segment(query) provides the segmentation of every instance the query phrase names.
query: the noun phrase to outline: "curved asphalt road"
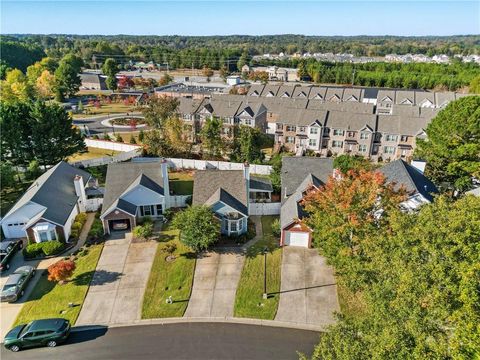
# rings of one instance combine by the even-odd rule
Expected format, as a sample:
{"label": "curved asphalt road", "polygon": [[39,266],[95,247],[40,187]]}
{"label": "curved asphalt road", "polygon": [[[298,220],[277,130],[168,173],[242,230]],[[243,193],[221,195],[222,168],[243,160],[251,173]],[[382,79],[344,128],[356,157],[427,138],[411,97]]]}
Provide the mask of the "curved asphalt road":
{"label": "curved asphalt road", "polygon": [[314,345],[319,341],[319,333],[310,331],[241,324],[215,323],[184,323],[180,324],[156,325],[148,325],[113,328],[99,327],[93,330],[77,331],[73,332],[65,344],[54,348],[35,348],[13,353],[2,347],[1,360],[14,359],[31,360],[52,359],[80,359],[85,360],[113,359],[117,360],[126,359],[229,359],[249,360],[254,359],[298,359],[297,350],[311,356]]}
{"label": "curved asphalt road", "polygon": [[[74,119],[73,124],[83,128],[84,125],[88,127],[91,135],[98,134],[109,133],[113,132],[113,129],[114,128],[102,125],[101,122],[108,119],[117,117],[126,116],[126,112],[122,114],[114,114],[83,118],[79,119]],[[137,131],[141,129],[122,128],[115,127],[115,132],[126,132]],[[128,114],[133,117],[144,117],[141,113],[137,112],[133,112]],[[143,130],[147,129],[147,127],[144,127]]]}

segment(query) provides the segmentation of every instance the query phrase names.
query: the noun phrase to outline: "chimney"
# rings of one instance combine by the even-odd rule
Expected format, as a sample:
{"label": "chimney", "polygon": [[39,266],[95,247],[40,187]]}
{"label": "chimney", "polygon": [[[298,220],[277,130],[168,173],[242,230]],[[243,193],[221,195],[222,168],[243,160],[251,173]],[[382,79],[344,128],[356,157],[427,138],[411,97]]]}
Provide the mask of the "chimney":
{"label": "chimney", "polygon": [[165,204],[164,205],[164,209],[166,209],[170,208],[170,193],[169,186],[168,167],[168,163],[166,159],[162,158],[161,163],[161,171],[163,183],[164,193]]}
{"label": "chimney", "polygon": [[78,202],[80,212],[85,212],[86,210],[85,206],[87,201],[83,179],[80,175],[76,175],[74,179],[74,183],[75,191],[76,194],[79,198],[77,202]]}

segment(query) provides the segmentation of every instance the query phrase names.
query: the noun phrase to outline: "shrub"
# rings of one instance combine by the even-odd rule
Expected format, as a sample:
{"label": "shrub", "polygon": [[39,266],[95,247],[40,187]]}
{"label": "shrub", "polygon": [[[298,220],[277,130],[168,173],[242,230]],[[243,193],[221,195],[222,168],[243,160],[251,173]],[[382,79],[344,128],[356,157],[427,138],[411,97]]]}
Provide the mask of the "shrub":
{"label": "shrub", "polygon": [[41,256],[43,254],[42,247],[42,243],[34,243],[27,245],[23,250],[23,254],[25,258],[33,258]]}
{"label": "shrub", "polygon": [[101,220],[96,218],[94,221],[88,234],[90,238],[100,238],[104,235],[104,231],[102,222]]}
{"label": "shrub", "polygon": [[174,213],[172,209],[168,209],[164,211],[163,215],[167,220],[171,220],[173,217]]}
{"label": "shrub", "polygon": [[143,216],[142,223],[145,224],[153,224],[153,219],[149,216],[145,216],[144,218]]}
{"label": "shrub", "polygon": [[73,231],[75,230],[77,233],[80,232],[81,228],[82,228],[82,224],[80,222],[76,221],[75,221],[72,226],[71,229]]}
{"label": "shrub", "polygon": [[142,239],[146,239],[152,235],[153,229],[153,224],[148,222],[140,226],[136,226],[133,230],[133,234],[135,238]]}
{"label": "shrub", "polygon": [[273,219],[271,226],[272,232],[274,236],[279,237],[281,233],[281,228],[279,219],[275,219],[274,221]]}
{"label": "shrub", "polygon": [[65,248],[65,244],[59,241],[55,240],[56,241],[48,241],[40,243],[42,246],[43,253],[47,256],[54,255],[59,253]]}
{"label": "shrub", "polygon": [[57,254],[61,252],[65,247],[65,243],[55,240],[53,241],[48,241],[37,243],[30,244],[23,249],[23,254],[25,258],[33,258],[43,256],[43,255],[48,256]]}
{"label": "shrub", "polygon": [[76,229],[72,229],[70,235],[70,237],[74,239],[78,239],[79,235],[79,231]]}
{"label": "shrub", "polygon": [[84,212],[82,212],[78,214],[77,215],[75,219],[76,222],[80,222],[82,225],[83,227],[83,223],[84,225],[87,219],[87,214]]}
{"label": "shrub", "polygon": [[76,267],[74,261],[70,260],[61,260],[56,263],[48,267],[48,281],[57,281],[62,283],[71,277]]}

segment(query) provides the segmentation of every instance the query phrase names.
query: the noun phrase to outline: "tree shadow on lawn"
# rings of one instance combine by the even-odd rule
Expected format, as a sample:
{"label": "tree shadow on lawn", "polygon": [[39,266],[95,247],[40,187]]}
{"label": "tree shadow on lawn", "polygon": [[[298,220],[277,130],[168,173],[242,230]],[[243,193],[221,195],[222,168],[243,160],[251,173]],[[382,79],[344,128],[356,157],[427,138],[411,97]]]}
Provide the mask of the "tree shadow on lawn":
{"label": "tree shadow on lawn", "polygon": [[197,254],[194,252],[186,252],[181,254],[180,255],[180,256],[185,257],[187,259],[195,259],[197,258]]}
{"label": "tree shadow on lawn", "polygon": [[158,242],[159,243],[163,243],[168,242],[174,240],[178,237],[177,235],[165,234],[163,233],[154,240]]}
{"label": "tree shadow on lawn", "polygon": [[78,276],[74,279],[72,281],[73,284],[79,286],[85,285],[98,286],[114,282],[118,280],[123,274],[118,272],[112,272],[104,270],[93,270],[84,273]]}

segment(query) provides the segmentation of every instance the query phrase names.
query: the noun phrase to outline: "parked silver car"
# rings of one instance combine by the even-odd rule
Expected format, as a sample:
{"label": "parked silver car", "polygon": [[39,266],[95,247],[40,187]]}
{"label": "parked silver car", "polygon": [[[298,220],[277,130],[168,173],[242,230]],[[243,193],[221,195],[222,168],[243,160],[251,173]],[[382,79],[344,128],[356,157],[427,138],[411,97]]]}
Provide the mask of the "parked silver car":
{"label": "parked silver car", "polygon": [[29,265],[20,267],[13,272],[8,278],[1,292],[0,298],[2,302],[14,302],[24,295],[25,289],[29,281],[35,274],[35,268]]}

